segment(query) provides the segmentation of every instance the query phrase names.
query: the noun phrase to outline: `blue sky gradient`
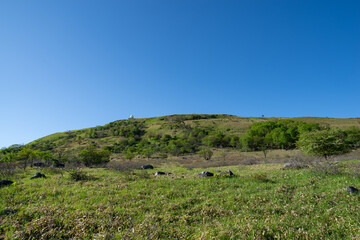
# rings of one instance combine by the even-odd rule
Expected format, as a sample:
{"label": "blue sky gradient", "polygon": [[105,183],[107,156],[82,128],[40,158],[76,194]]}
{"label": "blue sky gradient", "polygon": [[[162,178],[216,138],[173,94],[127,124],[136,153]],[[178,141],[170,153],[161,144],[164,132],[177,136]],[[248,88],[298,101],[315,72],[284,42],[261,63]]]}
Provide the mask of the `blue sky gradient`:
{"label": "blue sky gradient", "polygon": [[18,143],[26,143],[52,133],[101,125],[133,115],[140,118],[173,114],[198,113],[222,113],[243,116],[277,116],[288,117],[307,116],[330,117],[360,117],[360,1],[274,0],[236,0],[232,1],[190,0],[158,0],[98,1],[82,0],[40,1],[2,0],[0,4],[0,98],[1,106],[0,129],[0,147]]}

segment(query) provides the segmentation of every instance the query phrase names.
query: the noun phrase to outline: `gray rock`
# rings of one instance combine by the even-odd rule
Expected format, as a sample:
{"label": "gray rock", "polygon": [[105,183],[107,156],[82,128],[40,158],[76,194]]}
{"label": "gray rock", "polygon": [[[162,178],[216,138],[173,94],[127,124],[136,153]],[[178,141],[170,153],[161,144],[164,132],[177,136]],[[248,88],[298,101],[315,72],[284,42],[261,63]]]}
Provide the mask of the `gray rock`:
{"label": "gray rock", "polygon": [[155,168],[151,165],[144,165],[140,168],[145,169],[152,169]]}
{"label": "gray rock", "polygon": [[0,183],[0,187],[4,187],[5,186],[10,185],[14,182],[13,181],[7,180],[1,180]]}
{"label": "gray rock", "polygon": [[210,172],[204,171],[205,172],[200,172],[202,173],[198,174],[198,176],[203,177],[210,177],[214,176],[214,174]]}
{"label": "gray rock", "polygon": [[220,173],[219,176],[229,176],[231,177],[236,176],[229,170],[227,170],[227,171]]}
{"label": "gray rock", "polygon": [[358,193],[360,191],[358,189],[352,186],[348,186],[346,189],[350,194],[354,193]]}
{"label": "gray rock", "polygon": [[30,178],[30,179],[41,178],[46,178],[46,176],[44,174],[37,172],[35,175]]}
{"label": "gray rock", "polygon": [[295,164],[293,163],[288,163],[284,164],[283,168],[286,169],[292,168],[296,168]]}
{"label": "gray rock", "polygon": [[155,176],[161,175],[165,175],[166,173],[165,172],[157,171],[155,174]]}

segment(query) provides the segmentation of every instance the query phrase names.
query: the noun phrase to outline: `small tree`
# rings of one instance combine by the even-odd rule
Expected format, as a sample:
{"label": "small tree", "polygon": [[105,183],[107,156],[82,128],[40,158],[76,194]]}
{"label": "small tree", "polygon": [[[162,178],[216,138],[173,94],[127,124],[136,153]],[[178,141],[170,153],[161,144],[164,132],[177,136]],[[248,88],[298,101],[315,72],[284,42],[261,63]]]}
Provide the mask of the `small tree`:
{"label": "small tree", "polygon": [[129,147],[122,153],[124,154],[123,157],[127,160],[131,161],[134,157],[135,159],[136,153],[136,148],[134,147]]}
{"label": "small tree", "polygon": [[24,169],[25,169],[30,161],[31,161],[32,164],[32,161],[40,156],[40,152],[36,150],[32,150],[27,148],[24,148],[18,152],[16,156],[16,158],[20,161],[24,163]]}
{"label": "small tree", "polygon": [[154,151],[152,148],[148,147],[146,148],[144,148],[141,153],[142,153],[143,156],[147,157],[148,161],[149,159],[152,155],[153,155]]}
{"label": "small tree", "polygon": [[344,132],[338,129],[328,129],[326,130],[314,131],[301,134],[300,138],[298,142],[298,146],[307,154],[316,156],[323,157],[323,161],[320,160],[314,163],[315,168],[326,173],[337,172],[337,164],[331,161],[333,156],[337,155],[344,154],[350,151],[350,147],[346,143],[345,139],[346,139]]}
{"label": "small tree", "polygon": [[228,154],[224,149],[223,151],[221,151],[219,155],[221,155],[219,156],[223,158],[223,161],[225,161]]}
{"label": "small tree", "polygon": [[13,162],[16,158],[16,154],[12,152],[10,152],[1,156],[0,157],[0,162]]}
{"label": "small tree", "polygon": [[40,152],[40,158],[46,162],[46,164],[50,164],[53,160],[54,162],[54,159],[52,153],[49,151],[42,151],[44,152]]}
{"label": "small tree", "polygon": [[124,156],[125,159],[130,161],[134,158],[136,154],[132,152],[129,151],[125,153]]}
{"label": "small tree", "polygon": [[298,146],[307,154],[310,155],[321,156],[327,159],[333,156],[337,155],[344,154],[350,151],[350,149],[345,140],[345,134],[341,130],[335,129],[335,130],[332,129],[328,130],[324,130],[305,133],[302,134],[298,142]]}
{"label": "small tree", "polygon": [[206,160],[210,160],[213,154],[213,152],[208,148],[204,148],[206,149],[203,149],[199,151],[199,155],[202,157]]}
{"label": "small tree", "polygon": [[111,153],[109,151],[105,150],[98,149],[94,146],[90,146],[80,151],[79,154],[80,159],[84,164],[85,166],[89,167],[95,165],[99,165],[107,163],[110,161],[110,157]]}

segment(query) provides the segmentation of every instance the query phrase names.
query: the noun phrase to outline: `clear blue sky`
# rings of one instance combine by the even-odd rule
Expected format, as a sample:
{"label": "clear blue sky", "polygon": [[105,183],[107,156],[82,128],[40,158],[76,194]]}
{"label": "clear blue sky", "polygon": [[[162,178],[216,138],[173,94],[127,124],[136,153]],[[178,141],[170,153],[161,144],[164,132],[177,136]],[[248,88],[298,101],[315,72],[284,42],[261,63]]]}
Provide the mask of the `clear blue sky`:
{"label": "clear blue sky", "polygon": [[1,0],[0,5],[0,101],[1,105],[0,124],[0,147],[25,143],[55,132],[91,127],[126,118],[131,114],[140,118],[173,114],[198,113],[222,113],[243,116],[281,116],[285,117],[308,116],[331,117],[360,117],[360,1],[277,0],[160,0],[95,1],[85,0],[31,0]]}

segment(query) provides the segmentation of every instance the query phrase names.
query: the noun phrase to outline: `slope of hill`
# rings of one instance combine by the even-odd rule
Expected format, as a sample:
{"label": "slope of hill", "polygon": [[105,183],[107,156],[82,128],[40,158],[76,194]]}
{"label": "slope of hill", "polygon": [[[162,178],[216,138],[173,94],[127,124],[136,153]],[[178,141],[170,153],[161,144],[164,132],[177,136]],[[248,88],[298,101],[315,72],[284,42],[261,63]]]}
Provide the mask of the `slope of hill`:
{"label": "slope of hill", "polygon": [[[100,148],[106,148],[114,153],[113,159],[120,153],[124,154],[139,151],[135,149],[135,143],[144,149],[148,149],[156,147],[165,147],[160,145],[167,140],[166,150],[176,156],[188,153],[192,153],[196,152],[192,145],[196,145],[197,141],[203,141],[204,136],[215,136],[219,135],[228,142],[228,146],[237,147],[230,144],[232,140],[237,141],[239,137],[243,136],[252,124],[258,122],[284,120],[301,121],[307,123],[318,123],[323,126],[334,127],[345,129],[353,126],[360,127],[360,118],[354,118],[343,119],[327,118],[305,117],[294,118],[274,117],[240,117],[231,115],[215,114],[191,114],[187,115],[175,115],[138,119],[131,119],[115,121],[102,126],[52,134],[29,143],[28,146],[40,150],[50,150],[55,153],[64,151],[73,154],[89,145],[94,145]],[[184,138],[189,142],[180,142]],[[152,150],[148,150],[152,156]],[[224,148],[221,144],[220,148]]]}

